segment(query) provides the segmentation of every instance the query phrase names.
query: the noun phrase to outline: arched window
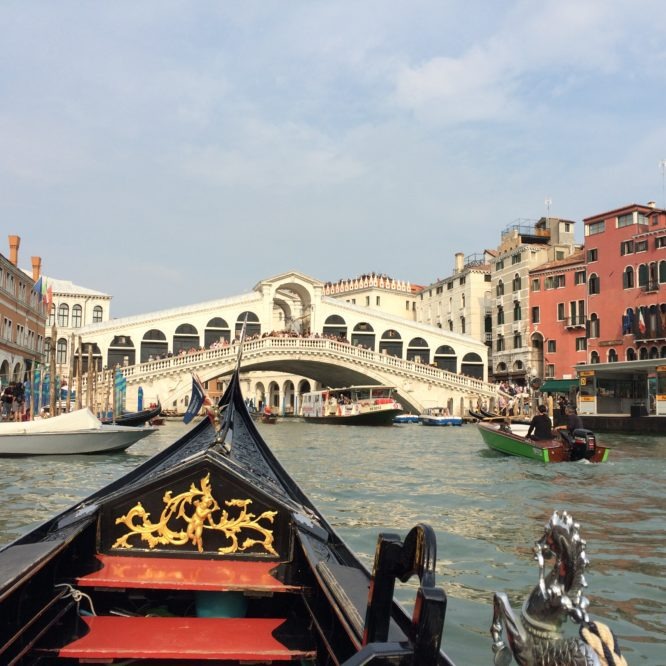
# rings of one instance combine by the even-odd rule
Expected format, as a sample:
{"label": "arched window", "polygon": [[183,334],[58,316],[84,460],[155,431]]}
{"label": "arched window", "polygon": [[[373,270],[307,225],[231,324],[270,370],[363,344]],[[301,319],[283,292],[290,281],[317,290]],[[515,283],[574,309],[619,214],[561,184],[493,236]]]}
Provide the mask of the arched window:
{"label": "arched window", "polygon": [[659,262],[659,282],[662,283],[666,283],[666,260],[663,260]]}
{"label": "arched window", "polygon": [[658,347],[654,346],[650,348],[649,354],[649,358],[651,359],[655,359],[659,358],[659,352]]}
{"label": "arched window", "polygon": [[640,360],[647,360],[648,358],[648,348],[646,347],[641,347],[639,352],[639,356]]}
{"label": "arched window", "polygon": [[592,313],[589,320],[588,325],[589,326],[588,337],[593,338],[598,338],[600,335],[600,321],[596,313]]}
{"label": "arched window", "polygon": [[56,359],[56,363],[59,365],[63,365],[67,364],[67,341],[64,337],[57,340]]}
{"label": "arched window", "polygon": [[92,319],[93,323],[98,323],[102,322],[103,318],[103,310],[102,306],[98,305],[93,308],[93,314]]}
{"label": "arched window", "polygon": [[69,307],[66,303],[62,303],[58,308],[58,327],[69,327]]}
{"label": "arched window", "polygon": [[504,351],[505,349],[505,345],[504,336],[500,335],[499,335],[497,339],[496,346],[497,351]]}
{"label": "arched window", "polygon": [[367,322],[361,322],[356,324],[352,332],[351,345],[358,346],[374,351],[376,338],[374,330],[371,324]]}
{"label": "arched window", "polygon": [[647,264],[641,264],[638,269],[638,286],[643,287],[647,286],[648,282],[648,277],[649,273]]}
{"label": "arched window", "polygon": [[521,288],[521,279],[520,275],[517,273],[514,275],[512,287],[514,292],[519,291]]}
{"label": "arched window", "polygon": [[597,351],[593,351],[590,356],[590,362],[593,364],[598,364],[600,361],[599,355]]}
{"label": "arched window", "polygon": [[520,333],[517,331],[514,335],[514,343],[513,345],[514,349],[518,349],[522,348],[522,337]]}
{"label": "arched window", "polygon": [[82,326],[82,306],[77,304],[72,307],[72,328],[78,328]]}
{"label": "arched window", "polygon": [[609,363],[613,363],[618,361],[618,356],[616,351],[614,348],[610,348],[608,352],[608,361]]}
{"label": "arched window", "polygon": [[513,320],[515,321],[520,321],[522,318],[522,310],[521,305],[519,301],[514,301]]}
{"label": "arched window", "polygon": [[497,314],[497,324],[500,325],[505,323],[504,314],[504,310],[502,306],[501,305],[498,309]]}
{"label": "arched window", "polygon": [[496,291],[496,295],[499,297],[504,295],[504,285],[502,280],[499,280],[497,284]]}
{"label": "arched window", "polygon": [[591,295],[600,293],[600,279],[596,273],[592,273],[588,279],[588,293]]}
{"label": "arched window", "polygon": [[434,355],[434,362],[437,367],[443,370],[453,372],[457,372],[457,358],[455,350],[450,345],[443,345],[438,347]]}
{"label": "arched window", "polygon": [[483,379],[484,369],[484,362],[480,355],[472,352],[465,354],[462,360],[461,373],[470,376],[480,379]]}
{"label": "arched window", "polygon": [[637,359],[636,351],[632,348],[628,348],[626,351],[626,360],[629,361],[633,361]]}
{"label": "arched window", "polygon": [[634,288],[634,271],[632,266],[627,266],[623,274],[623,288],[625,289]]}

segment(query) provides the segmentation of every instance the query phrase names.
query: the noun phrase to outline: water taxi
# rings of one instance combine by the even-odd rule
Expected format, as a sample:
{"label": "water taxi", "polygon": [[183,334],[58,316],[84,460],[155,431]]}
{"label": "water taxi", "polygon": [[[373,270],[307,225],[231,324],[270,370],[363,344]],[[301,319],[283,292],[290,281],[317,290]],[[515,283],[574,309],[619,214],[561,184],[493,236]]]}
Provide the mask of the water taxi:
{"label": "water taxi", "polygon": [[365,425],[392,425],[394,418],[403,412],[403,407],[395,398],[396,389],[392,386],[376,385],[364,385],[341,388],[328,388],[303,394],[301,412],[302,417],[309,422],[332,424]]}

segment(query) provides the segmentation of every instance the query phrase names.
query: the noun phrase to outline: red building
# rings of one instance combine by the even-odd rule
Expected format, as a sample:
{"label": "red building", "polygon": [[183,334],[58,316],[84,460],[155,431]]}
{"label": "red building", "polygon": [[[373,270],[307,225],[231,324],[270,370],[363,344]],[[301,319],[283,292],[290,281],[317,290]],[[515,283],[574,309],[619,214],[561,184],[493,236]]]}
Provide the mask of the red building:
{"label": "red building", "polygon": [[587,362],[586,314],[587,292],[585,258],[583,250],[579,250],[567,258],[549,262],[531,270],[529,274],[530,296],[530,337],[532,348],[539,351],[535,356],[539,361],[534,373],[541,379],[563,379],[568,380],[576,378],[575,365]]}
{"label": "red building", "polygon": [[643,359],[666,358],[666,211],[651,203],[647,205],[634,204],[585,219],[585,257],[587,278],[588,346],[588,363],[611,363]]}

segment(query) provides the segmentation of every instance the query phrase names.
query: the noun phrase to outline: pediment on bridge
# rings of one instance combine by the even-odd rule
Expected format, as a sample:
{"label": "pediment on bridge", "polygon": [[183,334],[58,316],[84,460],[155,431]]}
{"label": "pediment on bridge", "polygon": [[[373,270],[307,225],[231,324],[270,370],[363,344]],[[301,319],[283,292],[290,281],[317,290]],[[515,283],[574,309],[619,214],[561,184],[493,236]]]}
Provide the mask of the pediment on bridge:
{"label": "pediment on bridge", "polygon": [[258,291],[269,285],[295,283],[308,285],[312,287],[323,286],[321,281],[306,275],[297,271],[289,271],[260,281],[253,289]]}

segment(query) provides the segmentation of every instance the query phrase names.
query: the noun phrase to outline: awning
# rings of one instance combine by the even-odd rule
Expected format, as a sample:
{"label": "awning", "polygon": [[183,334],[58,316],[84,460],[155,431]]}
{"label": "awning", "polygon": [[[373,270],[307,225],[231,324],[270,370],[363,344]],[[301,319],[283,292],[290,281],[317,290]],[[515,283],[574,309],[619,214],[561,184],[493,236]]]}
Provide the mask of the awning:
{"label": "awning", "polygon": [[548,392],[569,393],[570,389],[577,388],[579,384],[578,379],[546,379],[539,389],[542,392]]}

